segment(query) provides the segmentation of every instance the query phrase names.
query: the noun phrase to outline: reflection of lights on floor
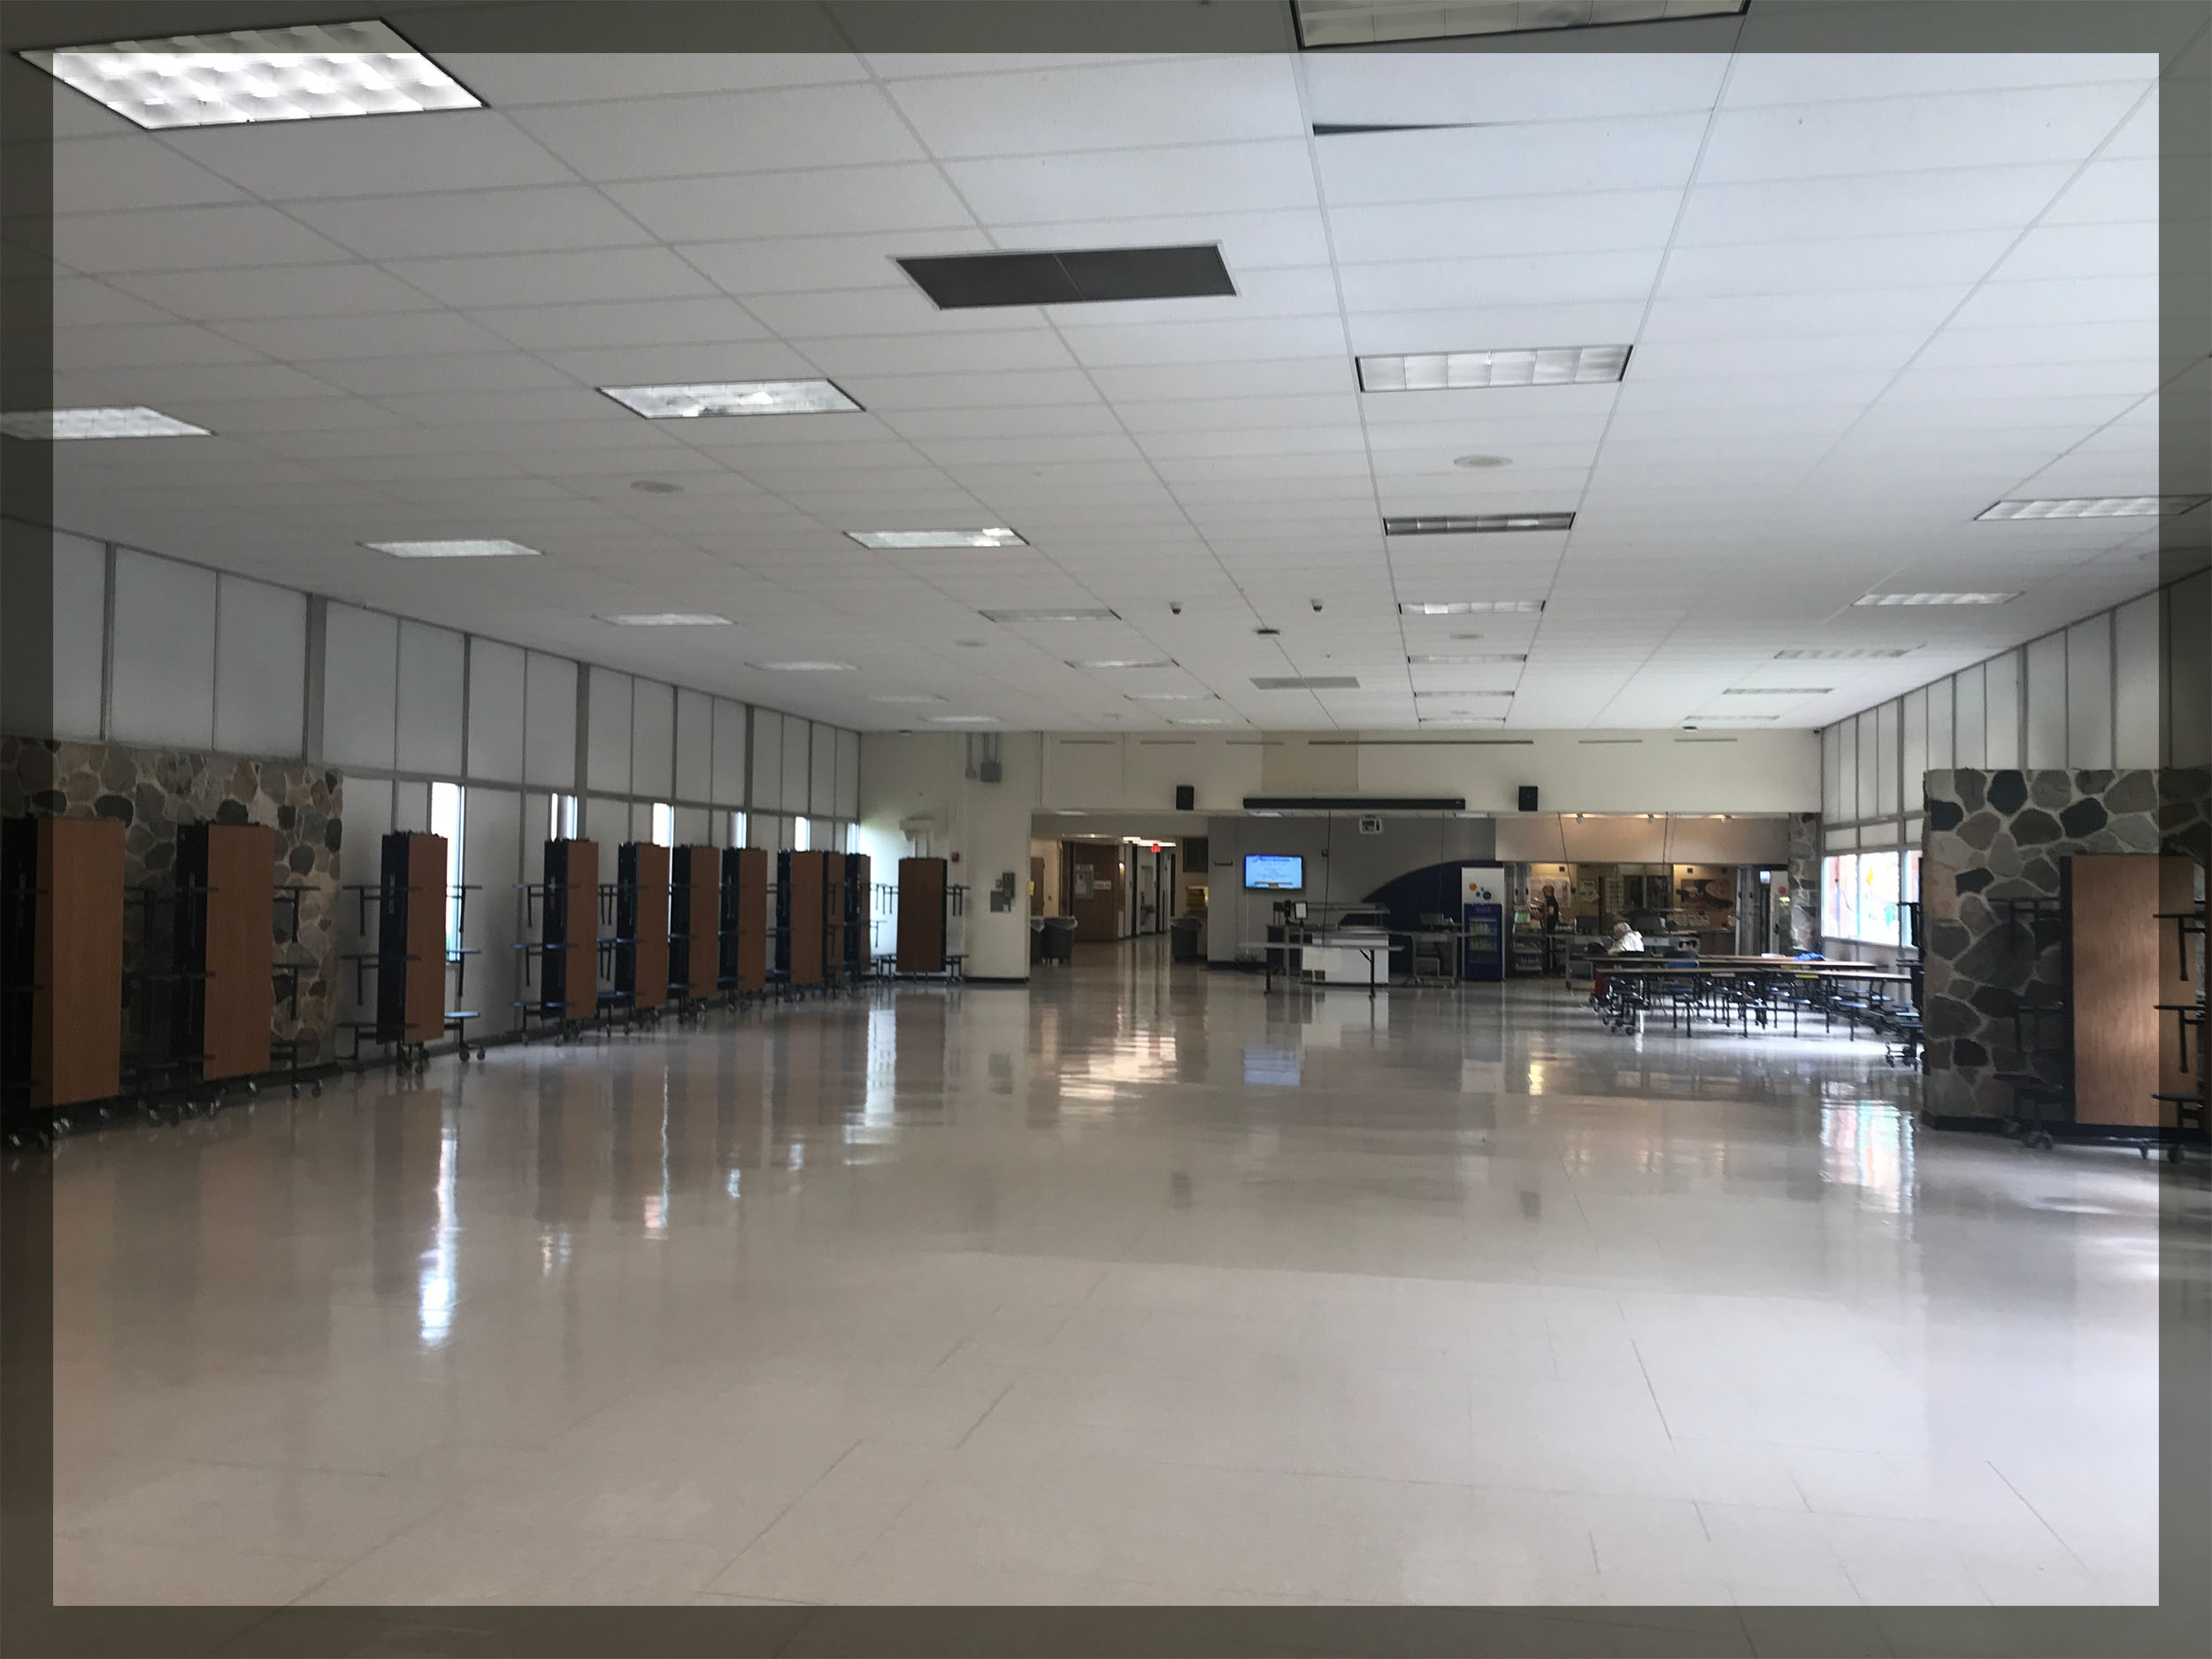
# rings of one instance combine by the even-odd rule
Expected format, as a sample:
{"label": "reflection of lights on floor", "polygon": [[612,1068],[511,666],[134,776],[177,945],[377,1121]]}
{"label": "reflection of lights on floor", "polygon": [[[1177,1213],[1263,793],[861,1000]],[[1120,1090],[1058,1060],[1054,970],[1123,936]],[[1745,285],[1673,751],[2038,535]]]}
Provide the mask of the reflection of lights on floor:
{"label": "reflection of lights on floor", "polygon": [[421,1344],[428,1348],[442,1347],[449,1334],[457,1300],[455,1276],[457,1229],[455,1210],[457,1125],[449,1110],[441,1138],[439,1173],[436,1189],[437,1217],[432,1248],[423,1253],[419,1285],[419,1325]]}
{"label": "reflection of lights on floor", "polygon": [[741,1199],[741,1171],[733,1169],[728,1174],[726,1187],[727,1194],[733,1200]]}

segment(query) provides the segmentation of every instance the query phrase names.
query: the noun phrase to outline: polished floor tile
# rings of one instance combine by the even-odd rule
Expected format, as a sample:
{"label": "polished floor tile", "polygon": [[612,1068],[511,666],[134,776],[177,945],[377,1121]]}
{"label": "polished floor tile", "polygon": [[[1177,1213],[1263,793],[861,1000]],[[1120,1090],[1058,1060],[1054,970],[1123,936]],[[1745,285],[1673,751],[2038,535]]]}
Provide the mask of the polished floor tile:
{"label": "polished floor tile", "polygon": [[565,1047],[509,1048],[401,1083],[381,1073],[184,1125],[77,1137],[55,1153],[56,1596],[72,1603],[1447,1603],[1551,1606],[1720,1641],[1701,1607],[2092,1604],[2155,1600],[2160,1181],[2202,1179],[2096,1148],[2047,1154],[1917,1128],[1910,1079],[1851,1040],[1611,1034],[1557,987],[1265,995],[1256,979],[1171,965],[1150,941],[1085,952],[1021,990],[901,988]]}

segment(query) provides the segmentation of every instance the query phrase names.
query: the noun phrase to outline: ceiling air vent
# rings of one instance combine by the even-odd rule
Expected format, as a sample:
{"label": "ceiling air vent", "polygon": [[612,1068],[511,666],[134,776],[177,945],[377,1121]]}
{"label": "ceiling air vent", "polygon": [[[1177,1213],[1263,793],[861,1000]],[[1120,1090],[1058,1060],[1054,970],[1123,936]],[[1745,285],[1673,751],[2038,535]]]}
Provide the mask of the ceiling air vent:
{"label": "ceiling air vent", "polygon": [[924,257],[896,261],[941,310],[1230,296],[1236,292],[1217,244]]}

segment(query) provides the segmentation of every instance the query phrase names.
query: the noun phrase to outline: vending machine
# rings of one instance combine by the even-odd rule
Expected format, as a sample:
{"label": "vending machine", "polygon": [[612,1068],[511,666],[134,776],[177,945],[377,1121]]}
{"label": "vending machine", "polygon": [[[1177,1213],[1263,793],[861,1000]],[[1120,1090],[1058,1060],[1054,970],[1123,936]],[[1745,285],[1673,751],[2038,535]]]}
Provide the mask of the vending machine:
{"label": "vending machine", "polygon": [[1461,869],[1461,902],[1462,910],[1461,976],[1463,979],[1497,981],[1505,976],[1505,872],[1502,866],[1471,865]]}

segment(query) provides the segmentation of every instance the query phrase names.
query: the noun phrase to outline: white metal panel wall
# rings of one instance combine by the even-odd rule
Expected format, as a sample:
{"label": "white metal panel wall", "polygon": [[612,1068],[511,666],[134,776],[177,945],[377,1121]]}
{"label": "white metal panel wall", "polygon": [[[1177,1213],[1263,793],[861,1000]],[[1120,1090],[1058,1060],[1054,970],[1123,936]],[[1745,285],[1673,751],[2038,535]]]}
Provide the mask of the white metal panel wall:
{"label": "white metal panel wall", "polygon": [[783,734],[781,803],[786,810],[797,816],[810,813],[810,723],[797,717],[787,716],[782,717]]}
{"label": "white metal panel wall", "polygon": [[93,740],[100,737],[106,626],[106,549],[99,542],[58,532],[51,537],[53,595],[53,732],[58,737]]}
{"label": "white metal panel wall", "polygon": [[2114,764],[2112,617],[2108,611],[2073,626],[2066,635],[2068,722],[2066,744],[2067,765],[2074,769],[2109,769]]}
{"label": "white metal panel wall", "polygon": [[741,808],[748,799],[747,749],[748,710],[744,704],[717,698],[712,704],[712,787],[708,798],[719,807]]}
{"label": "white metal panel wall", "polygon": [[709,808],[678,805],[673,813],[673,835],[676,845],[719,845],[726,837],[715,835],[712,821],[718,815]]}
{"label": "white metal panel wall", "polygon": [[[750,804],[757,810],[773,810],[783,807],[783,717],[771,710],[757,708],[753,711]],[[755,845],[771,845],[774,843],[756,841]]]}
{"label": "white metal panel wall", "polygon": [[2164,764],[2173,767],[2200,766],[2212,761],[2212,685],[2207,682],[2212,668],[2206,649],[2208,588],[2212,588],[2212,576],[2201,572],[2170,588],[2165,601],[2168,649],[2163,654],[2170,682],[2166,691],[2170,703],[2170,724],[2163,739]]}
{"label": "white metal panel wall", "polygon": [[1985,764],[1991,769],[2013,769],[2021,766],[2021,656],[2016,650],[1990,659],[1983,665],[1985,708]]}
{"label": "white metal panel wall", "polygon": [[118,742],[205,749],[213,740],[217,580],[211,572],[120,549],[116,554],[110,736]]}
{"label": "white metal panel wall", "polygon": [[1978,769],[1987,765],[1986,681],[1983,665],[1978,664],[1954,676],[1955,700],[1954,718],[1955,742],[1953,765],[1957,768]]}
{"label": "white metal panel wall", "polygon": [[465,634],[409,619],[400,624],[397,711],[396,766],[399,770],[457,779],[464,772],[467,674]]}
{"label": "white metal panel wall", "polygon": [[705,694],[680,688],[676,692],[674,798],[681,801],[703,803],[713,800],[713,699]]}
{"label": "white metal panel wall", "polygon": [[835,728],[815,722],[810,730],[810,810],[813,815],[825,818],[836,817],[837,735]]}
{"label": "white metal panel wall", "polygon": [[2160,623],[2160,596],[2154,592],[2122,607],[2115,613],[2115,766],[2125,768],[2157,767],[2160,764],[2160,687],[2162,660]]}
{"label": "white metal panel wall", "polygon": [[570,660],[534,651],[526,653],[526,689],[525,781],[560,793],[576,792],[578,665]]}
{"label": "white metal panel wall", "polygon": [[[1930,770],[1949,769],[1955,765],[1953,740],[1955,680],[1946,679],[1927,687],[1927,729],[1925,766]],[[1912,791],[1909,780],[1908,794]]]}
{"label": "white metal panel wall", "polygon": [[2030,768],[2062,768],[2067,766],[2068,695],[2067,637],[2062,634],[2046,636],[2031,642],[2025,649],[2026,736],[2024,765]]}
{"label": "white metal panel wall", "polygon": [[1851,729],[1847,722],[1839,722],[1826,728],[1822,734],[1823,816],[1832,822],[1853,815],[1846,809],[1845,803],[1849,798],[1844,780],[1843,751],[1847,733]]}
{"label": "white metal panel wall", "polygon": [[1876,742],[1876,812],[1882,817],[1893,817],[1899,811],[1901,703],[1893,699],[1873,710]]}
{"label": "white metal panel wall", "polygon": [[[396,618],[334,603],[326,608],[323,706],[324,758],[341,767],[393,768],[396,755],[397,638]],[[373,872],[361,879],[375,881]]]}
{"label": "white metal panel wall", "polygon": [[1876,817],[1880,810],[1880,761],[1879,742],[1874,710],[1867,710],[1855,717],[1856,786],[1857,818],[1863,819]]}
{"label": "white metal panel wall", "polygon": [[219,583],[214,738],[216,749],[230,753],[296,757],[303,753],[306,668],[307,599],[301,592],[225,575]]}
{"label": "white metal panel wall", "polygon": [[614,880],[614,849],[630,838],[630,804],[626,799],[588,795],[582,803],[580,838],[595,841],[601,847],[600,871],[602,881]]}
{"label": "white metal panel wall", "polygon": [[1902,714],[1901,803],[1905,810],[1919,810],[1924,799],[1924,775],[1928,767],[1928,693],[1924,687],[1907,694],[1901,701]]}
{"label": "white metal panel wall", "polygon": [[675,693],[670,685],[641,679],[634,682],[630,791],[657,801],[668,802],[674,792]]}
{"label": "white metal panel wall", "polygon": [[523,779],[526,692],[526,653],[518,648],[473,637],[469,641],[467,776],[517,784]]}
{"label": "white metal panel wall", "polygon": [[392,830],[426,834],[430,829],[430,784],[421,780],[398,780],[393,783],[391,824]]}
{"label": "white metal panel wall", "polygon": [[834,810],[839,817],[850,821],[857,821],[860,778],[860,737],[857,732],[841,730],[837,733],[837,778]]}
{"label": "white metal panel wall", "polygon": [[589,666],[587,694],[588,727],[584,789],[627,795],[630,789],[633,700],[632,677],[611,670]]}

